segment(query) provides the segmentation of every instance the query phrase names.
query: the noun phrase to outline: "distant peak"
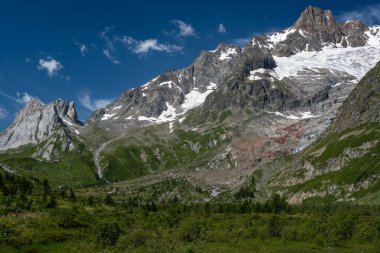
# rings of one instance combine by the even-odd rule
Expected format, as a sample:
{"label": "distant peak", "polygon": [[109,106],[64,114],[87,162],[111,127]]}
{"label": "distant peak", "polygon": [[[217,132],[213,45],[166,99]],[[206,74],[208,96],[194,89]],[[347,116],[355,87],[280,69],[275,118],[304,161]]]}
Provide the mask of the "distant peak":
{"label": "distant peak", "polygon": [[335,18],[332,13],[331,10],[324,10],[318,7],[309,6],[303,11],[298,19],[293,26],[293,28],[305,30],[310,30],[315,28],[320,29],[324,27],[333,26],[337,26]]}

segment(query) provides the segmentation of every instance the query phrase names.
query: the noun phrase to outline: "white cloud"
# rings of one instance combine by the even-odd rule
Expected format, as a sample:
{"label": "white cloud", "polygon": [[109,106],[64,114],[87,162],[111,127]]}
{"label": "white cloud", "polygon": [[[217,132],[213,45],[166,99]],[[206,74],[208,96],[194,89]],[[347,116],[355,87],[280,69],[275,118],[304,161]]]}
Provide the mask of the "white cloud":
{"label": "white cloud", "polygon": [[[106,27],[99,35],[104,42],[104,46],[102,50],[103,55],[113,63],[118,64],[122,63],[118,60],[117,53],[117,49],[122,45],[127,49],[137,54],[141,55],[146,54],[152,51],[171,53],[175,52],[182,51],[183,48],[179,45],[175,44],[164,43],[160,43],[156,38],[152,38],[144,40],[137,40],[132,37],[128,36],[114,35],[110,35],[110,31],[114,28],[112,27]],[[188,31],[183,32],[187,33]]]}
{"label": "white cloud", "polygon": [[218,25],[218,32],[220,33],[224,33],[222,34],[226,33],[226,29],[224,25],[222,23]]}
{"label": "white cloud", "polygon": [[245,47],[248,42],[252,39],[251,37],[248,37],[244,38],[237,38],[232,40],[232,44],[236,45],[240,47]]}
{"label": "white cloud", "polygon": [[180,20],[172,20],[171,22],[180,30],[178,36],[181,37],[192,36],[196,36],[196,33],[194,29],[190,24],[186,24],[186,23]]}
{"label": "white cloud", "polygon": [[355,10],[343,12],[338,13],[337,18],[340,21],[356,20],[356,19],[360,20],[364,22],[368,25],[376,25],[380,24],[380,4],[374,4],[376,5],[372,5],[357,7]]}
{"label": "white cloud", "polygon": [[0,120],[5,119],[7,117],[8,113],[6,109],[0,105]]}
{"label": "white cloud", "polygon": [[20,104],[26,104],[32,100],[37,100],[41,102],[41,100],[39,98],[32,96],[26,92],[17,92],[17,96],[16,101],[17,102]]}
{"label": "white cloud", "polygon": [[102,51],[104,56],[108,59],[113,63],[115,64],[119,64],[121,63],[117,58],[115,54],[114,39],[109,37],[109,32],[115,27],[105,27],[103,31],[99,33],[100,38],[103,39],[105,44],[103,49]]}
{"label": "white cloud", "polygon": [[86,55],[88,52],[88,46],[85,44],[83,44],[79,42],[74,39],[74,43],[78,48],[82,56],[86,56]]}
{"label": "white cloud", "polygon": [[136,53],[147,53],[152,50],[153,51],[164,51],[170,53],[176,51],[181,51],[182,49],[182,47],[172,44],[162,44],[158,43],[157,39],[146,39],[148,40],[138,42],[138,43],[134,51]]}
{"label": "white cloud", "polygon": [[86,93],[79,97],[79,102],[86,108],[91,111],[94,111],[101,108],[105,108],[104,107],[112,102],[112,99],[95,99],[91,98],[91,93]]}
{"label": "white cloud", "polygon": [[114,51],[108,48],[104,48],[102,52],[103,52],[104,56],[106,56],[106,58],[108,58],[112,63],[116,64],[120,64],[121,62],[118,60],[116,58],[111,51]]}
{"label": "white cloud", "polygon": [[120,38],[118,36],[117,40],[123,43],[126,47],[132,51],[137,54],[145,54],[149,52],[150,51],[157,51],[170,53],[183,50],[182,49],[182,47],[178,45],[172,44],[165,44],[159,43],[157,39],[149,39],[141,41],[136,40],[131,37],[124,36]]}
{"label": "white cloud", "polygon": [[52,77],[57,75],[59,71],[63,68],[63,66],[60,62],[56,60],[51,57],[47,57],[46,59],[41,59],[39,60],[37,68],[40,70],[46,70],[49,77]]}
{"label": "white cloud", "polygon": [[9,99],[14,101],[15,102],[20,105],[24,105],[26,104],[33,99],[36,100],[40,101],[43,105],[43,102],[37,97],[31,95],[26,92],[18,92],[16,93],[16,97],[12,96],[5,92],[0,90],[0,95],[2,95]]}

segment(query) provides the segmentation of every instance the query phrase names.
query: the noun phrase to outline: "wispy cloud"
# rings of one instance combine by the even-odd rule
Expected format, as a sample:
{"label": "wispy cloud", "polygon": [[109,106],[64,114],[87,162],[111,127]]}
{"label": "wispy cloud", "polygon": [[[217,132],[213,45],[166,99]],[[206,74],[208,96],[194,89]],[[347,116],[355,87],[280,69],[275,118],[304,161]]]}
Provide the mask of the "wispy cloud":
{"label": "wispy cloud", "polygon": [[342,12],[338,13],[337,18],[340,21],[356,20],[356,19],[360,20],[364,22],[368,25],[376,25],[380,24],[380,4],[373,4],[375,5],[359,6],[354,10]]}
{"label": "wispy cloud", "polygon": [[63,65],[57,60],[56,60],[49,56],[50,57],[48,57],[44,59],[39,59],[38,63],[37,68],[42,71],[46,71],[48,76],[51,78],[52,77],[58,75],[59,71],[63,68]]}
{"label": "wispy cloud", "polygon": [[0,120],[2,120],[6,118],[8,114],[7,110],[0,104]]}
{"label": "wispy cloud", "polygon": [[117,52],[119,48],[119,51],[121,46],[132,52],[140,55],[144,55],[152,51],[156,51],[160,52],[171,53],[175,52],[182,51],[182,47],[176,44],[164,43],[159,42],[157,38],[153,38],[142,40],[138,40],[130,36],[120,35],[114,35],[110,34],[114,27],[107,27],[100,33],[100,37],[104,42],[104,46],[102,51],[104,56],[108,59],[114,64],[118,64],[122,63],[118,59]]}
{"label": "wispy cloud", "polygon": [[39,100],[40,102],[42,101],[38,98],[31,95],[26,92],[17,92],[17,97],[16,101],[20,104],[26,104],[32,100],[34,99],[35,100]]}
{"label": "wispy cloud", "polygon": [[185,37],[192,36],[196,36],[196,32],[194,28],[189,24],[188,24],[181,20],[172,20],[171,23],[173,23],[179,30],[178,37]]}
{"label": "wispy cloud", "polygon": [[251,37],[243,37],[241,38],[237,38],[232,40],[231,43],[240,47],[245,47],[248,42],[253,38]]}
{"label": "wispy cloud", "polygon": [[25,92],[17,92],[15,97],[5,92],[0,90],[0,95],[1,95],[11,100],[19,105],[24,105],[26,104],[33,99],[36,100],[41,101],[39,102],[43,103],[38,97],[30,95],[29,93]]}
{"label": "wispy cloud", "polygon": [[103,31],[101,31],[99,35],[102,40],[103,40],[105,44],[103,49],[102,51],[104,56],[108,59],[113,63],[115,64],[119,64],[121,63],[117,58],[115,52],[114,42],[114,38],[109,36],[110,31],[114,29],[114,27],[105,27]]}
{"label": "wispy cloud", "polygon": [[80,52],[83,57],[87,55],[86,54],[88,53],[88,46],[85,44],[81,43],[74,39],[73,41],[74,43],[78,48]]}
{"label": "wispy cloud", "polygon": [[223,34],[227,32],[225,27],[222,23],[218,25],[218,32]]}
{"label": "wispy cloud", "polygon": [[91,98],[91,92],[88,92],[79,97],[79,102],[86,108],[91,111],[94,111],[101,108],[105,108],[104,107],[112,102],[112,99],[97,99]]}
{"label": "wispy cloud", "polygon": [[117,40],[123,43],[128,49],[137,54],[146,54],[150,52],[151,51],[155,51],[171,53],[179,51],[183,50],[182,49],[182,47],[178,45],[174,44],[165,44],[159,43],[157,39],[153,38],[154,39],[148,39],[140,41],[134,39],[134,38],[126,36],[122,36],[124,37],[118,37]]}

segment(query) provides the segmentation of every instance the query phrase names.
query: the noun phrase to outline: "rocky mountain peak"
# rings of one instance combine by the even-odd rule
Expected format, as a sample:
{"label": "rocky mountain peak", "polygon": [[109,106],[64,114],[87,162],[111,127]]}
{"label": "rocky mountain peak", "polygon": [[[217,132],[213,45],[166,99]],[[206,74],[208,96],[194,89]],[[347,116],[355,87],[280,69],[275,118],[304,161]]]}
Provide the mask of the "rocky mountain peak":
{"label": "rocky mountain peak", "polygon": [[292,27],[297,29],[301,29],[307,31],[319,30],[319,31],[323,30],[327,27],[333,28],[337,28],[338,26],[336,21],[331,11],[329,10],[324,10],[318,7],[314,7],[310,6],[303,11],[298,19]]}
{"label": "rocky mountain peak", "polygon": [[61,99],[58,99],[51,104],[54,108],[60,118],[70,121],[70,123],[74,124],[75,125],[82,126],[83,124],[82,122],[78,120],[77,113],[75,107],[75,105],[73,101],[69,102],[66,101]]}
{"label": "rocky mountain peak", "polygon": [[39,155],[46,159],[50,159],[55,147],[54,143],[58,141],[62,144],[61,150],[66,150],[72,147],[71,139],[73,135],[78,133],[83,123],[78,120],[74,103],[59,99],[51,103],[45,105],[38,100],[32,98],[17,115],[14,121],[10,127],[0,133],[0,150],[14,149],[29,144],[39,144],[44,143],[45,148],[38,151]]}
{"label": "rocky mountain peak", "polygon": [[259,46],[263,48],[268,48],[274,56],[287,57],[296,54],[301,51],[321,51],[325,46],[336,47],[361,47],[367,45],[372,38],[366,34],[370,28],[360,21],[356,20],[348,21],[342,24],[337,23],[335,18],[330,10],[326,10],[316,7],[308,6],[301,14],[297,21],[290,27],[282,31],[273,33],[256,36],[250,44]]}
{"label": "rocky mountain peak", "polygon": [[27,104],[26,102],[26,104],[22,110],[17,113],[20,114],[24,114],[26,113],[35,111],[41,109],[43,107],[43,103],[40,100],[32,98]]}
{"label": "rocky mountain peak", "polygon": [[367,30],[368,32],[369,28],[369,27],[359,20],[350,20],[352,21],[348,21],[341,25],[341,30],[344,35],[344,40],[350,45],[354,47],[357,47],[366,45],[368,38],[368,37],[364,35]]}
{"label": "rocky mountain peak", "polygon": [[294,28],[318,37],[322,43],[332,43],[334,44],[340,42],[343,34],[342,33],[339,26],[336,21],[335,18],[330,10],[322,10],[321,8],[309,6],[302,12],[299,18],[292,27]]}

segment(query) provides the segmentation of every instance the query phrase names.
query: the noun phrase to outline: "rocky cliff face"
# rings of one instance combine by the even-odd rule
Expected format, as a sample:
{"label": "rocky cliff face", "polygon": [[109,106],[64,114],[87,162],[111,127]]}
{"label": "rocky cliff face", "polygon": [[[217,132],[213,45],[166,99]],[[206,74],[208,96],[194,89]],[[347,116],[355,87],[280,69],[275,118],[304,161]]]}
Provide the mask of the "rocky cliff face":
{"label": "rocky cliff face", "polygon": [[[10,127],[0,133],[0,151],[18,148],[24,145],[31,144],[43,144],[37,149],[36,156],[40,156],[46,159],[51,159],[54,152],[69,150],[74,148],[70,137],[80,132],[78,130],[84,125],[78,119],[74,104],[73,102],[69,103],[63,100],[58,100],[46,105],[37,100],[32,100],[18,113],[14,121]],[[62,144],[58,147],[54,144],[58,142]]]}

